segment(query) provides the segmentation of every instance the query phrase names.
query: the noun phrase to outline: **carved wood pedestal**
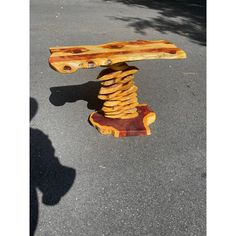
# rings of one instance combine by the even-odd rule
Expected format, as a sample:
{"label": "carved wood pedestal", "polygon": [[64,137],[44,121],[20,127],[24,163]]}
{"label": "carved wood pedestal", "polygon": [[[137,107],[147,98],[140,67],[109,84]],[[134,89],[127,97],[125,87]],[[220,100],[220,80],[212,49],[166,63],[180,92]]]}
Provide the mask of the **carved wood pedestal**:
{"label": "carved wood pedestal", "polygon": [[101,88],[99,92],[98,98],[104,101],[101,111],[94,112],[90,115],[89,119],[92,125],[97,128],[100,133],[105,134],[111,134],[116,137],[133,136],[137,136],[150,135],[151,133],[149,125],[154,122],[156,118],[156,114],[145,104],[139,104],[137,96],[137,91],[138,89],[134,82],[134,75],[139,69],[133,66],[129,66],[125,63],[119,63],[111,66],[100,73],[97,79],[101,81]]}
{"label": "carved wood pedestal", "polygon": [[134,75],[139,69],[134,66],[128,66],[125,62],[150,59],[181,59],[186,58],[186,54],[182,49],[178,48],[173,44],[165,40],[151,41],[138,40],[129,42],[116,42],[100,45],[94,45],[67,47],[60,47],[50,48],[51,55],[49,58],[49,63],[52,68],[58,72],[67,74],[75,72],[80,68],[94,68],[98,66],[107,67],[99,75],[97,79],[101,82],[101,88],[97,97],[104,101],[102,109],[91,114],[89,120],[94,127],[101,133],[106,135],[111,133],[114,137],[137,136],[143,136],[152,134],[148,126],[156,120],[156,115],[147,104],[139,104],[137,96],[137,87],[134,81]]}

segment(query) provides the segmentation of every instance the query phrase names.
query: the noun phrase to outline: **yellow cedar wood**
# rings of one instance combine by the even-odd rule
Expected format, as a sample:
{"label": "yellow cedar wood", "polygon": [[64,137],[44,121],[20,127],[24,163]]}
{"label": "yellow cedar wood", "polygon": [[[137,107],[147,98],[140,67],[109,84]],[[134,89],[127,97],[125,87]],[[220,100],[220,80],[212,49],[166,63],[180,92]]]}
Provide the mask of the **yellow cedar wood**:
{"label": "yellow cedar wood", "polygon": [[94,68],[100,66],[110,66],[114,64],[123,62],[143,60],[154,59],[181,59],[186,58],[186,53],[181,49],[176,47],[176,45],[165,40],[156,40],[152,41],[144,40],[136,40],[138,41],[120,42],[115,42],[99,45],[68,46],[66,47],[54,47],[50,48],[51,54],[49,58],[49,63],[52,68],[57,71],[61,73],[72,73],[76,71],[80,68]]}

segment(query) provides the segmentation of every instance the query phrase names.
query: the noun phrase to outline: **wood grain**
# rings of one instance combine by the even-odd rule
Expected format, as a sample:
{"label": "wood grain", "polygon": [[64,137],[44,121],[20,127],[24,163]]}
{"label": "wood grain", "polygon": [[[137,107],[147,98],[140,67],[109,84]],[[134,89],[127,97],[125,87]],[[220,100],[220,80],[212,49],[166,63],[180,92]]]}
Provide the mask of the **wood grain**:
{"label": "wood grain", "polygon": [[132,114],[126,119],[121,119],[117,118],[117,119],[106,117],[105,117],[101,114],[99,112],[95,112],[90,115],[89,120],[93,126],[97,128],[100,133],[106,135],[112,135],[117,138],[121,137],[132,136],[143,136],[150,135],[151,131],[149,125],[155,121],[156,119],[156,114],[145,104],[139,104],[137,107],[137,117]]}
{"label": "wood grain", "polygon": [[[97,79],[101,81],[101,87],[98,96],[98,98],[105,101],[101,110],[104,116],[115,119],[117,118],[122,119],[128,119],[137,117],[138,113],[136,107],[139,105],[137,97],[137,87],[134,82],[134,75],[139,69],[133,66],[128,66],[127,63],[120,63],[110,67],[104,70],[98,75]],[[108,83],[110,81],[113,83]]]}
{"label": "wood grain", "polygon": [[147,40],[136,40],[138,41],[120,42],[115,42],[99,45],[68,46],[66,47],[54,47],[50,48],[50,52],[49,63],[52,68],[58,72],[67,74],[72,73],[76,71],[80,68],[94,68],[100,66],[110,66],[114,64],[123,62],[143,60],[152,59],[181,59],[186,58],[186,53],[175,45],[165,40],[145,41]]}

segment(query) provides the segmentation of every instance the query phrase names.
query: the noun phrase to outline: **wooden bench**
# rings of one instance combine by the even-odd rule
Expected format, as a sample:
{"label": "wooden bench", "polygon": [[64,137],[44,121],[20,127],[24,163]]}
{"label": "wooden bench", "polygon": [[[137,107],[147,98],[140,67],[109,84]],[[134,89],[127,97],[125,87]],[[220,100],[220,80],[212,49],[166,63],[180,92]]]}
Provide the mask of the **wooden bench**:
{"label": "wooden bench", "polygon": [[97,97],[104,101],[102,109],[91,114],[89,118],[91,124],[99,130],[103,134],[112,134],[116,137],[132,136],[151,135],[149,125],[155,121],[156,115],[147,104],[139,104],[137,96],[137,87],[134,82],[134,74],[138,72],[138,68],[134,66],[130,66],[125,62],[132,61],[155,59],[182,59],[186,58],[186,53],[175,45],[165,40],[149,41],[141,40],[126,42],[115,42],[99,45],[93,45],[57,47],[50,48],[51,54],[49,58],[49,63],[52,68],[58,72],[66,74],[74,73],[79,69],[83,69],[94,68],[99,66],[107,68],[102,70],[97,79],[101,82],[101,88]]}

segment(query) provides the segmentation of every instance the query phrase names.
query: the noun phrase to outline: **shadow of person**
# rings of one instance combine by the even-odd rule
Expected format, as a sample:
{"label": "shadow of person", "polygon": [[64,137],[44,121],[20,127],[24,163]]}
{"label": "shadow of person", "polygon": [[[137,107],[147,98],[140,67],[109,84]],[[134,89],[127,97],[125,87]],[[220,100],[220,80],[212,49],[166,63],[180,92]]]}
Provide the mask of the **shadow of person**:
{"label": "shadow of person", "polygon": [[[75,169],[71,168],[61,165],[57,157],[55,157],[55,151],[50,140],[47,135],[38,129],[30,128],[30,235],[33,236],[37,226],[38,220],[38,214],[39,210],[38,205],[38,200],[37,189],[42,192],[42,202],[47,205],[56,205],[65,194],[66,194],[73,184],[76,174]],[[38,108],[37,102],[34,98],[30,98],[30,119],[32,119],[36,113]]]}
{"label": "shadow of person", "polygon": [[81,85],[68,86],[56,87],[52,87],[50,88],[51,94],[49,98],[49,100],[53,105],[57,106],[61,106],[68,102],[75,102],[79,100],[82,100],[87,101],[87,105],[88,109],[93,110],[99,110],[102,108],[103,102],[97,98],[97,96],[101,86],[100,82],[95,82],[91,81]]}

